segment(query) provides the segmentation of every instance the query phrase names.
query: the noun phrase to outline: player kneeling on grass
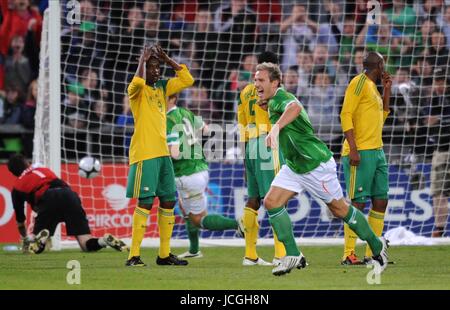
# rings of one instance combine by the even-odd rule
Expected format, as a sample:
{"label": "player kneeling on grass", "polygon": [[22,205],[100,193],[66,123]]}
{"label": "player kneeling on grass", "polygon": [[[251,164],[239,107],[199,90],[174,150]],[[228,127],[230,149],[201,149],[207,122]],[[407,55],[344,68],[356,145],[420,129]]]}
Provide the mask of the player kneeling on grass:
{"label": "player kneeling on grass", "polygon": [[356,208],[348,204],[344,198],[336,172],[336,164],[328,147],[319,139],[315,135],[307,113],[296,97],[281,87],[281,71],[277,65],[269,63],[264,63],[257,66],[257,71],[255,77],[255,84],[260,100],[259,105],[269,111],[269,117],[273,126],[266,138],[266,145],[274,149],[278,149],[278,142],[287,164],[283,165],[279,173],[275,176],[270,189],[264,200],[264,205],[268,211],[270,222],[279,239],[285,246],[287,255],[281,259],[281,264],[272,270],[273,275],[282,275],[288,273],[294,268],[302,268],[306,266],[306,261],[296,244],[292,228],[292,223],[285,206],[290,198],[305,191],[325,202],[334,216],[343,219],[361,240],[367,241],[373,253],[374,264],[380,264],[376,271],[383,271],[387,265],[387,241],[376,236],[363,214]]}
{"label": "player kneeling on grass", "polygon": [[[11,157],[8,163],[8,168],[10,172],[18,178],[15,181],[11,194],[19,232],[23,241],[24,247],[28,247],[30,252],[38,254],[44,251],[46,243],[49,237],[53,235],[57,225],[61,222],[66,223],[67,235],[71,236],[75,236],[82,250],[88,252],[93,251],[97,251],[108,246],[120,251],[127,249],[125,243],[110,234],[106,234],[101,238],[92,238],[86,215],[81,203],[79,196],[72,190],[68,184],[59,178],[49,168],[31,166],[29,163],[22,155],[16,154]],[[24,205],[27,201],[33,210],[37,213],[32,236],[27,236],[26,231]]]}
{"label": "player kneeling on grass", "polygon": [[216,214],[210,215],[207,214],[207,199],[205,193],[209,180],[208,165],[204,156],[201,139],[196,134],[200,131],[206,133],[207,127],[200,117],[195,116],[190,110],[176,106],[177,96],[173,95],[168,98],[167,111],[167,141],[173,161],[175,176],[175,181],[180,200],[180,205],[185,216],[187,233],[190,243],[190,250],[178,256],[180,258],[199,258],[203,256],[199,249],[199,228],[216,231],[236,229],[242,237],[244,228],[240,227],[237,220]]}

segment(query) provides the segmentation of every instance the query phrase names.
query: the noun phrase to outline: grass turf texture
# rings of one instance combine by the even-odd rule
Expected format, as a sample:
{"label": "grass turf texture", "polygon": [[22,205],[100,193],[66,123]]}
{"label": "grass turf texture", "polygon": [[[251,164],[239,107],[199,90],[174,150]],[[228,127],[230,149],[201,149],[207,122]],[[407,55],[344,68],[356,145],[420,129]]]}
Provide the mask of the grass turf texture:
{"label": "grass turf texture", "polygon": [[[126,254],[109,250],[105,250],[95,253],[83,253],[78,250],[66,250],[59,252],[45,252],[39,255],[24,255],[18,252],[5,252],[0,244],[0,289],[163,289],[223,289],[292,289],[296,290],[307,289],[450,289],[450,266],[447,261],[450,256],[450,246],[408,247],[390,247],[389,257],[397,263],[390,266],[382,275],[380,285],[368,285],[365,278],[369,270],[364,266],[340,266],[340,259],[342,252],[342,246],[301,247],[310,265],[304,270],[294,270],[289,274],[278,278],[271,274],[271,267],[258,266],[244,267],[242,263],[243,248],[231,247],[202,247],[204,258],[198,259],[190,259],[188,267],[157,266],[155,262],[158,249],[152,248],[143,249],[141,257],[148,267],[125,268]],[[68,260],[78,260],[81,265],[81,285],[68,285],[65,277],[69,271],[66,267]],[[261,247],[258,250],[261,257],[270,261],[273,254],[273,247]],[[182,253],[185,249],[174,249],[174,253]],[[358,252],[363,254],[364,248],[359,247]]]}

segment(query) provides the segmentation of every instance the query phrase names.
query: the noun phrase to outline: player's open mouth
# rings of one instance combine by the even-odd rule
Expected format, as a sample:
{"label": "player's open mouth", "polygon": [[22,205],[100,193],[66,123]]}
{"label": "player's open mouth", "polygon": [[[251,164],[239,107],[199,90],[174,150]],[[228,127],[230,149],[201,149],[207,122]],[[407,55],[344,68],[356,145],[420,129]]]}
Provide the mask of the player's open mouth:
{"label": "player's open mouth", "polygon": [[259,97],[262,98],[262,97],[264,93],[264,91],[262,90],[258,90],[257,92]]}

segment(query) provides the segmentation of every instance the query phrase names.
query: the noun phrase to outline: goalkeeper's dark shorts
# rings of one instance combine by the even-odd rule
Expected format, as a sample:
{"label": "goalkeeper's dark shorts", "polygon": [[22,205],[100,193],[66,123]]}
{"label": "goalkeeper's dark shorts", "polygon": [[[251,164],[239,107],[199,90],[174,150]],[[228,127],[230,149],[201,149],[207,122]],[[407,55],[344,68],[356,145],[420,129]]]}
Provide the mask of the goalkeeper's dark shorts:
{"label": "goalkeeper's dark shorts", "polygon": [[78,194],[72,191],[70,187],[59,187],[48,189],[41,198],[35,208],[37,215],[32,233],[36,234],[47,228],[52,236],[59,222],[65,222],[67,235],[74,236],[90,234],[90,230],[87,218]]}

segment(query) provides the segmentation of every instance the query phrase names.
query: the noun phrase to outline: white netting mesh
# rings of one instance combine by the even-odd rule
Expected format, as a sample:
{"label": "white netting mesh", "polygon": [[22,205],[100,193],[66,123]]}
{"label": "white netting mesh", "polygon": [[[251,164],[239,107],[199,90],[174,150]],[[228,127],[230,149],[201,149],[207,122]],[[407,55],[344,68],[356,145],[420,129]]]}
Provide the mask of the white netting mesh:
{"label": "white netting mesh", "polygon": [[[436,149],[448,155],[450,127],[450,96],[445,81],[448,77],[450,37],[450,10],[447,1],[395,1],[367,7],[367,1],[194,1],[80,1],[80,23],[67,24],[73,6],[61,0],[62,46],[62,174],[81,195],[95,233],[111,231],[124,238],[131,234],[131,215],[134,204],[123,197],[127,173],[128,147],[132,130],[132,121],[126,95],[126,87],[135,72],[142,45],[158,43],[178,62],[187,64],[196,79],[196,85],[182,93],[178,102],[204,117],[205,122],[233,126],[214,137],[220,141],[221,158],[210,163],[211,182],[208,190],[210,211],[239,216],[246,201],[242,161],[235,159],[239,149],[235,147],[237,97],[243,86],[250,82],[256,66],[256,55],[267,49],[279,54],[286,89],[297,95],[304,105],[319,136],[329,145],[338,159],[343,137],[339,116],[345,90],[351,78],[362,71],[362,59],[365,51],[376,50],[386,57],[387,70],[393,75],[392,111],[384,129],[385,150],[390,164],[390,196],[389,211],[386,217],[386,229],[403,225],[422,235],[430,235],[435,221],[430,186],[431,158]],[[324,206],[308,196],[302,196],[288,205],[297,237],[327,237],[342,236],[342,222],[331,218]],[[103,165],[103,175],[92,180],[79,180],[76,164],[85,154],[100,158]],[[436,183],[442,191],[435,196],[449,197],[449,157],[441,159],[435,168],[440,178]],[[447,224],[447,198],[439,201],[440,222]],[[268,237],[271,233],[267,218],[261,210],[261,236]],[[231,237],[233,232],[203,232],[203,237]],[[174,238],[185,238],[185,230],[180,220],[174,230]],[[164,66],[163,77],[173,76],[173,72]],[[149,236],[157,235],[155,226],[150,226]],[[368,24],[372,17],[380,24]],[[45,155],[45,146],[38,156]]]}

